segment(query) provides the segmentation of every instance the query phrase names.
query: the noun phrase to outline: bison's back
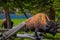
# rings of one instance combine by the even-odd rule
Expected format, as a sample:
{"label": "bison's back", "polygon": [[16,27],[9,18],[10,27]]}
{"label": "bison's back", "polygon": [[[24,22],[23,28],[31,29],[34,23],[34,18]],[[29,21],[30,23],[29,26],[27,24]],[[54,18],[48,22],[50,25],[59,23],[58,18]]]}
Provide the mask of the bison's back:
{"label": "bison's back", "polygon": [[47,16],[45,14],[41,13],[40,13],[38,14],[37,14],[32,17],[28,19],[27,18],[26,24],[26,28],[30,28],[28,29],[33,28],[44,28],[46,24]]}

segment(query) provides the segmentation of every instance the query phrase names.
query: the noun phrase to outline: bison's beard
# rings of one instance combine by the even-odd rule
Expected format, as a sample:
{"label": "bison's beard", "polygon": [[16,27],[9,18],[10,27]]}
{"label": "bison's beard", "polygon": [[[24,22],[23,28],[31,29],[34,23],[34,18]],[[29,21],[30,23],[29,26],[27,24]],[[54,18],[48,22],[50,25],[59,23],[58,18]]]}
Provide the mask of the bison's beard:
{"label": "bison's beard", "polygon": [[56,27],[52,27],[46,26],[46,29],[45,27],[44,32],[52,34],[54,37],[57,31],[57,28]]}
{"label": "bison's beard", "polygon": [[[56,29],[57,24],[52,20],[50,20],[47,24],[46,28],[47,27],[48,27],[47,31],[47,32],[52,34],[54,37],[57,31],[57,27]],[[49,25],[50,26],[48,26],[48,25]]]}
{"label": "bison's beard", "polygon": [[55,35],[57,31],[58,30],[54,28],[50,28],[52,29],[49,29],[49,33],[51,33],[54,37]]}

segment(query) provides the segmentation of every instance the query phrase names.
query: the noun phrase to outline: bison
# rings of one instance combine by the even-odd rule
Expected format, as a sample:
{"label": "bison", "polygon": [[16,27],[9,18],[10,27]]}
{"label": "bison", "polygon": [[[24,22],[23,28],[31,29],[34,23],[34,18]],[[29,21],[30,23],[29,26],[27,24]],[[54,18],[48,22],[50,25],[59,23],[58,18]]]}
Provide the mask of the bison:
{"label": "bison", "polygon": [[[7,28],[7,20],[5,19],[3,19],[2,24],[2,28],[3,26],[6,30]],[[10,30],[13,26],[13,21],[10,21],[11,25]]]}
{"label": "bison", "polygon": [[28,32],[30,30],[37,32],[42,32],[46,33],[47,32],[52,34],[55,35],[57,30],[56,29],[56,23],[54,21],[50,20],[48,16],[44,13],[37,13],[37,14],[26,20],[25,31]]}

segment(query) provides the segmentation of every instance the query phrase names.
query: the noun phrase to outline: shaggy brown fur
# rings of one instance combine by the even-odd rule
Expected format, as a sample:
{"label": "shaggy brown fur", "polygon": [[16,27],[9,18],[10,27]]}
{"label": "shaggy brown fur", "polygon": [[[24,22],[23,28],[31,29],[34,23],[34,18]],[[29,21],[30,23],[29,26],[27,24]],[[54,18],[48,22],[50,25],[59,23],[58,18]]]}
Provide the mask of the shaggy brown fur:
{"label": "shaggy brown fur", "polygon": [[[2,21],[2,27],[6,28],[7,30],[7,21],[8,20],[4,19]],[[13,21],[11,21],[11,27],[10,28],[14,27],[13,26]]]}
{"label": "shaggy brown fur", "polygon": [[[26,27],[25,31],[28,32],[30,30],[34,31],[36,36],[38,37],[37,33],[38,34],[37,32],[41,32],[45,34],[47,32],[53,35],[54,37],[57,31],[55,22],[49,19],[49,18],[46,14],[42,13],[39,13],[26,20],[26,24],[25,29]],[[41,35],[43,35],[42,33]]]}
{"label": "shaggy brown fur", "polygon": [[50,20],[46,14],[42,13],[39,13],[30,18],[26,20],[26,28],[29,29],[34,29],[32,28],[39,29],[44,29],[47,23],[47,21],[51,21]]}

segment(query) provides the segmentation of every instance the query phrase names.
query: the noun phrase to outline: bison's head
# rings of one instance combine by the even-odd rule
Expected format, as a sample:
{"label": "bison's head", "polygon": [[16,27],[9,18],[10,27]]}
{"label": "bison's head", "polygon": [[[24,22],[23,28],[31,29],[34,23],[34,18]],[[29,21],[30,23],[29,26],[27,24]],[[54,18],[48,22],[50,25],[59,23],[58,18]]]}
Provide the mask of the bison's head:
{"label": "bison's head", "polygon": [[57,26],[55,22],[52,20],[47,23],[49,25],[45,26],[47,27],[46,31],[49,33],[51,33],[54,37],[57,31],[57,27],[55,26]]}

